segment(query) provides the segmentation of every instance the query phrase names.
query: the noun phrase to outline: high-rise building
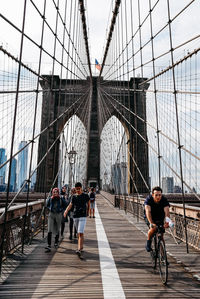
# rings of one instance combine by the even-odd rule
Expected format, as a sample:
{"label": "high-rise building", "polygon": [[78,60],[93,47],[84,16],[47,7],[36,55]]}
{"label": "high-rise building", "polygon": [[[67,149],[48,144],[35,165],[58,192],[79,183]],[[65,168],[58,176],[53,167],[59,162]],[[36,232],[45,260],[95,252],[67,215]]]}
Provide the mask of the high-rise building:
{"label": "high-rise building", "polygon": [[182,193],[182,188],[180,186],[176,185],[174,187],[174,191],[173,189],[174,193]]}
{"label": "high-rise building", "polygon": [[[6,165],[0,169],[0,185],[5,184],[6,172]],[[6,154],[6,150],[4,148],[0,148],[0,165],[1,165],[6,162],[7,158]]]}
{"label": "high-rise building", "polygon": [[[27,147],[19,153],[18,157],[17,180],[18,184],[17,186],[18,190],[19,190],[24,182],[27,178],[27,173],[28,155],[28,147]],[[21,141],[19,145],[19,150],[23,148],[27,143],[26,141]]]}
{"label": "high-rise building", "polygon": [[173,193],[174,188],[174,184],[173,177],[163,177],[162,180],[162,189],[164,194],[169,193]]}
{"label": "high-rise building", "polygon": [[17,161],[14,157],[12,160],[11,172],[10,183],[10,191],[12,192],[16,192],[16,177],[17,165]]}
{"label": "high-rise building", "polygon": [[36,173],[35,171],[31,178],[31,187],[32,191],[34,191],[36,180]]}
{"label": "high-rise building", "polygon": [[115,194],[122,194],[126,195],[127,193],[127,164],[126,162],[122,162],[120,163],[115,163],[115,164],[111,166],[112,186],[112,187],[114,190]]}

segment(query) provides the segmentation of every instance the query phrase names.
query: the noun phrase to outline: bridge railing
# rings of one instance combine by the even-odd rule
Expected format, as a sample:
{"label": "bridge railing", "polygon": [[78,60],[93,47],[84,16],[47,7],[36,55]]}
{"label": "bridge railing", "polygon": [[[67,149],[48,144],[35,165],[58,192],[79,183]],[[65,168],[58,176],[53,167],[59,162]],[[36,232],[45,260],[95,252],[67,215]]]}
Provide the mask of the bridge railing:
{"label": "bridge railing", "polygon": [[[198,207],[186,206],[186,221],[184,221],[183,212],[183,208],[181,204],[174,204],[170,203],[170,217],[174,223],[173,233],[175,238],[180,241],[186,242],[185,228],[185,224],[186,226],[187,230],[188,244],[198,250],[200,250],[200,208]],[[123,210],[127,213],[131,213],[132,214],[139,219],[144,220],[144,204],[145,198],[138,197],[134,197],[119,195],[113,195],[103,191],[100,193],[109,200],[115,207]]]}
{"label": "bridge railing", "polygon": [[[10,208],[7,214],[7,220],[5,225],[6,227],[5,231],[5,235],[3,243],[3,257],[2,255],[3,261],[7,256],[7,255],[14,252],[18,248],[22,247],[22,244],[30,244],[33,238],[38,232],[42,230],[45,224],[46,220],[43,215],[44,207],[44,200],[39,200],[36,202],[32,202],[28,204],[27,214],[25,218],[26,204],[18,205]],[[3,240],[1,240],[4,222],[2,218],[0,225],[0,242]],[[0,215],[3,213],[4,209],[2,208],[0,211]],[[23,222],[26,221],[26,223]]]}

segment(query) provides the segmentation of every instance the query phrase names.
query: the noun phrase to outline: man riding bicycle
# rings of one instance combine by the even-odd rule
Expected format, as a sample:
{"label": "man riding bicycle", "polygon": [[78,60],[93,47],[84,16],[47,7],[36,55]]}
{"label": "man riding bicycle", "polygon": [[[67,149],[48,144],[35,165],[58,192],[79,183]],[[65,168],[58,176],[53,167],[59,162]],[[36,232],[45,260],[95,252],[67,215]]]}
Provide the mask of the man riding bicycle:
{"label": "man riding bicycle", "polygon": [[144,204],[145,206],[145,220],[148,226],[149,226],[148,237],[146,245],[146,249],[149,253],[152,249],[151,246],[152,238],[156,231],[158,225],[164,225],[165,228],[169,228],[169,224],[165,219],[167,216],[169,219],[169,205],[170,207],[168,200],[162,194],[162,190],[159,186],[152,188],[152,195],[149,195],[146,199]]}

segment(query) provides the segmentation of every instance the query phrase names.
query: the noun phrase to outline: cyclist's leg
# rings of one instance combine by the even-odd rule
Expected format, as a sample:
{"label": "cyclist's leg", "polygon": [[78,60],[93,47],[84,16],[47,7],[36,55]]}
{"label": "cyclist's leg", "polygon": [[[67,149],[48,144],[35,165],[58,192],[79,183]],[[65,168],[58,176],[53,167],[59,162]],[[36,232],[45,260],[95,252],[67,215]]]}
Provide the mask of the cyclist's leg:
{"label": "cyclist's leg", "polygon": [[150,224],[147,218],[145,218],[145,221],[147,225],[149,228],[147,235],[148,235],[147,240],[146,247],[146,249],[149,253],[152,249],[151,246],[153,235],[154,235],[156,231],[156,227],[152,228],[150,228]]}

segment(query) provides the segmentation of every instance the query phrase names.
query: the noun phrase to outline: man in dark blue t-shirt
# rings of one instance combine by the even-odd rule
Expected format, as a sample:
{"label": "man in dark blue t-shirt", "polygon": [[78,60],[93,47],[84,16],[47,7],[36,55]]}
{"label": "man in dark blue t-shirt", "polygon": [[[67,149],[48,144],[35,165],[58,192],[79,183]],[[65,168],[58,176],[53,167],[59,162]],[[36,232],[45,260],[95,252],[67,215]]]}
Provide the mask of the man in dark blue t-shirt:
{"label": "man in dark blue t-shirt", "polygon": [[64,217],[66,217],[68,212],[73,208],[73,214],[74,222],[78,236],[78,248],[76,252],[79,256],[80,257],[82,257],[83,246],[84,236],[84,231],[86,223],[86,219],[88,212],[88,206],[89,198],[88,194],[83,193],[82,186],[83,185],[79,182],[78,181],[75,185],[76,194],[72,196],[72,200],[68,206],[64,213]]}
{"label": "man in dark blue t-shirt", "polygon": [[162,190],[161,188],[157,186],[152,189],[152,195],[148,196],[145,201],[145,214],[147,225],[149,226],[148,237],[146,247],[146,249],[149,253],[152,249],[151,248],[151,241],[153,236],[156,231],[157,227],[157,225],[162,224],[164,224],[165,229],[169,226],[168,221],[164,223],[165,217],[169,217],[169,203],[166,198],[162,195]]}

